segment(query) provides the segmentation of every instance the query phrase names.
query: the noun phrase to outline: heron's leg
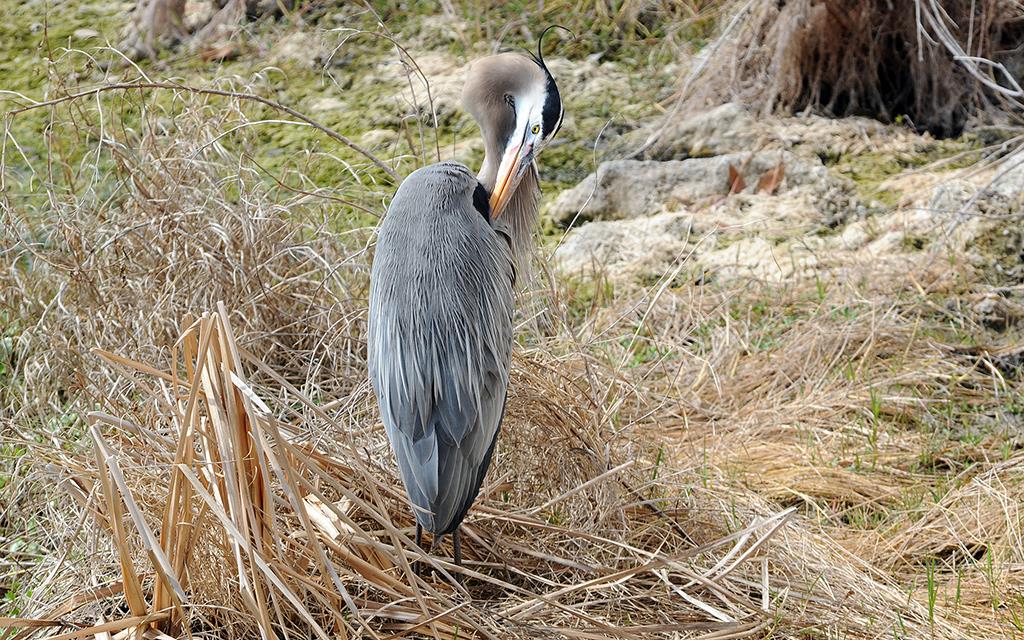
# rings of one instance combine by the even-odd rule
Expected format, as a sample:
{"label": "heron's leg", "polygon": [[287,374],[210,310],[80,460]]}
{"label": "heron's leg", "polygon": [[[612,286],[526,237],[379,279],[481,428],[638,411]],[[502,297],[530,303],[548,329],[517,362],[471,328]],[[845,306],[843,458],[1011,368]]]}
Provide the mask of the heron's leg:
{"label": "heron's leg", "polygon": [[[416,526],[415,540],[418,551],[422,552],[422,532],[423,534],[422,526],[417,521]],[[413,563],[413,570],[416,575],[421,575],[421,562],[418,560]]]}
{"label": "heron's leg", "polygon": [[[457,526],[455,530],[452,534],[453,547],[454,551],[453,559],[455,564],[461,569],[462,565],[461,548],[461,541],[460,530]],[[456,573],[456,579],[461,583],[463,579],[462,573]]]}

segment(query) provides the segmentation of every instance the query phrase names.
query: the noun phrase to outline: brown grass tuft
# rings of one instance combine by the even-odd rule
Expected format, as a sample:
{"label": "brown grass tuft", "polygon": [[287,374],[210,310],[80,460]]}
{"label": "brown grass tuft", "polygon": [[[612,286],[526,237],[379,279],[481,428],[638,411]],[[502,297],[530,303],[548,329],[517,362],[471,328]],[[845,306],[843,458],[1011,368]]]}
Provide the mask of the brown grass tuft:
{"label": "brown grass tuft", "polygon": [[[36,528],[39,551],[17,576],[33,589],[14,595],[19,617],[0,618],[6,638],[56,633],[68,637],[398,637],[765,637],[983,637],[1012,628],[1011,596],[1021,588],[1015,478],[1020,471],[1005,400],[1020,392],[1020,379],[991,366],[992,343],[961,348],[970,321],[949,304],[979,287],[970,267],[908,265],[904,273],[853,273],[823,282],[680,284],[606,290],[604,281],[555,281],[540,330],[527,321],[515,356],[507,417],[491,474],[465,528],[465,587],[457,585],[447,549],[428,558],[412,545],[412,521],[367,382],[363,338],[371,229],[335,230],[340,201],[366,203],[377,195],[366,159],[331,191],[314,189],[302,176],[265,176],[247,154],[246,105],[229,97],[182,92],[169,104],[152,93],[134,92],[51,106],[54,120],[75,119],[81,139],[92,141],[84,165],[109,172],[110,181],[74,173],[72,159],[53,154],[53,173],[10,150],[1,169],[4,181],[39,179],[39,195],[4,190],[0,213],[11,232],[0,237],[0,311],[7,322],[0,426],[8,443],[29,451],[0,512],[2,531]],[[418,559],[433,570],[420,577],[411,568]],[[985,438],[966,438],[986,420]],[[976,558],[982,539],[992,559]]]}
{"label": "brown grass tuft", "polygon": [[998,0],[933,2],[923,0],[892,2],[888,0],[800,0],[782,3],[756,1],[736,4],[735,23],[706,61],[701,77],[685,97],[689,108],[698,108],[710,102],[738,100],[764,113],[821,110],[834,115],[864,115],[892,123],[899,117],[915,128],[942,137],[958,136],[970,117],[991,115],[992,106],[1019,113],[1024,92],[1014,78],[1024,61],[1018,48],[1024,12],[1019,5]]}

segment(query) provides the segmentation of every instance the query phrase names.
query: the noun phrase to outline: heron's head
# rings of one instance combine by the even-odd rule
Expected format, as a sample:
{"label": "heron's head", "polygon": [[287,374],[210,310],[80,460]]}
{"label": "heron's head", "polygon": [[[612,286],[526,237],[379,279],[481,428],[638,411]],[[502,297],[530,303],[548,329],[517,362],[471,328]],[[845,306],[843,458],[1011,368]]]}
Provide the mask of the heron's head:
{"label": "heron's head", "polygon": [[563,109],[557,85],[543,61],[538,46],[538,55],[529,57],[516,53],[503,53],[478,60],[471,66],[462,96],[463,105],[473,116],[480,126],[485,140],[486,156],[481,172],[481,181],[490,192],[490,206],[493,218],[497,218],[540,152],[551,141],[561,125]]}

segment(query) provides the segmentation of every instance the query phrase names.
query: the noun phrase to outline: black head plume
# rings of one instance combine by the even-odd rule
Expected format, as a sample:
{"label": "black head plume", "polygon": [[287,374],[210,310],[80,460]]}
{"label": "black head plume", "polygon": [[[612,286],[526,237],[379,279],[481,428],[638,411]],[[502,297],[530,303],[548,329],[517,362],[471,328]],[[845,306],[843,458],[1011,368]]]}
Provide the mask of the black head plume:
{"label": "black head plume", "polygon": [[538,39],[537,50],[536,54],[530,53],[530,55],[550,78],[550,74],[543,59],[542,47],[543,39],[547,33],[553,29],[561,29],[567,32],[575,41],[576,37],[575,34],[569,29],[561,25],[553,24],[555,25],[550,25],[543,30]]}
{"label": "black head plume", "polygon": [[563,109],[561,100],[557,85],[543,60],[542,45],[544,36],[553,29],[561,29],[567,32],[575,39],[575,34],[566,27],[557,24],[546,27],[539,36],[536,55],[532,53],[529,54],[543,71],[547,79],[546,94],[546,100],[543,110],[543,124],[546,139],[550,140],[560,128],[562,123]]}

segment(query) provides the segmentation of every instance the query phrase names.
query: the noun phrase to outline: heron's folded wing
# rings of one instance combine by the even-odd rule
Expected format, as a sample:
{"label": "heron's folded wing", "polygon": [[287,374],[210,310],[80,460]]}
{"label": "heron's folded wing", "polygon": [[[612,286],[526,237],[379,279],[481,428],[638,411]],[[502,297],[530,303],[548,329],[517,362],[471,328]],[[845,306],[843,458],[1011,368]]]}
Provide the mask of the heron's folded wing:
{"label": "heron's folded wing", "polygon": [[[466,264],[453,270],[447,299],[431,304],[378,304],[371,340],[371,374],[385,425],[411,500],[421,509],[418,518],[429,530],[442,531],[462,518],[475,497],[486,471],[503,412],[511,354],[513,299],[513,266],[508,243],[488,229],[489,234],[475,241],[476,253],[467,257]],[[420,517],[424,510],[430,512],[430,518]]]}

